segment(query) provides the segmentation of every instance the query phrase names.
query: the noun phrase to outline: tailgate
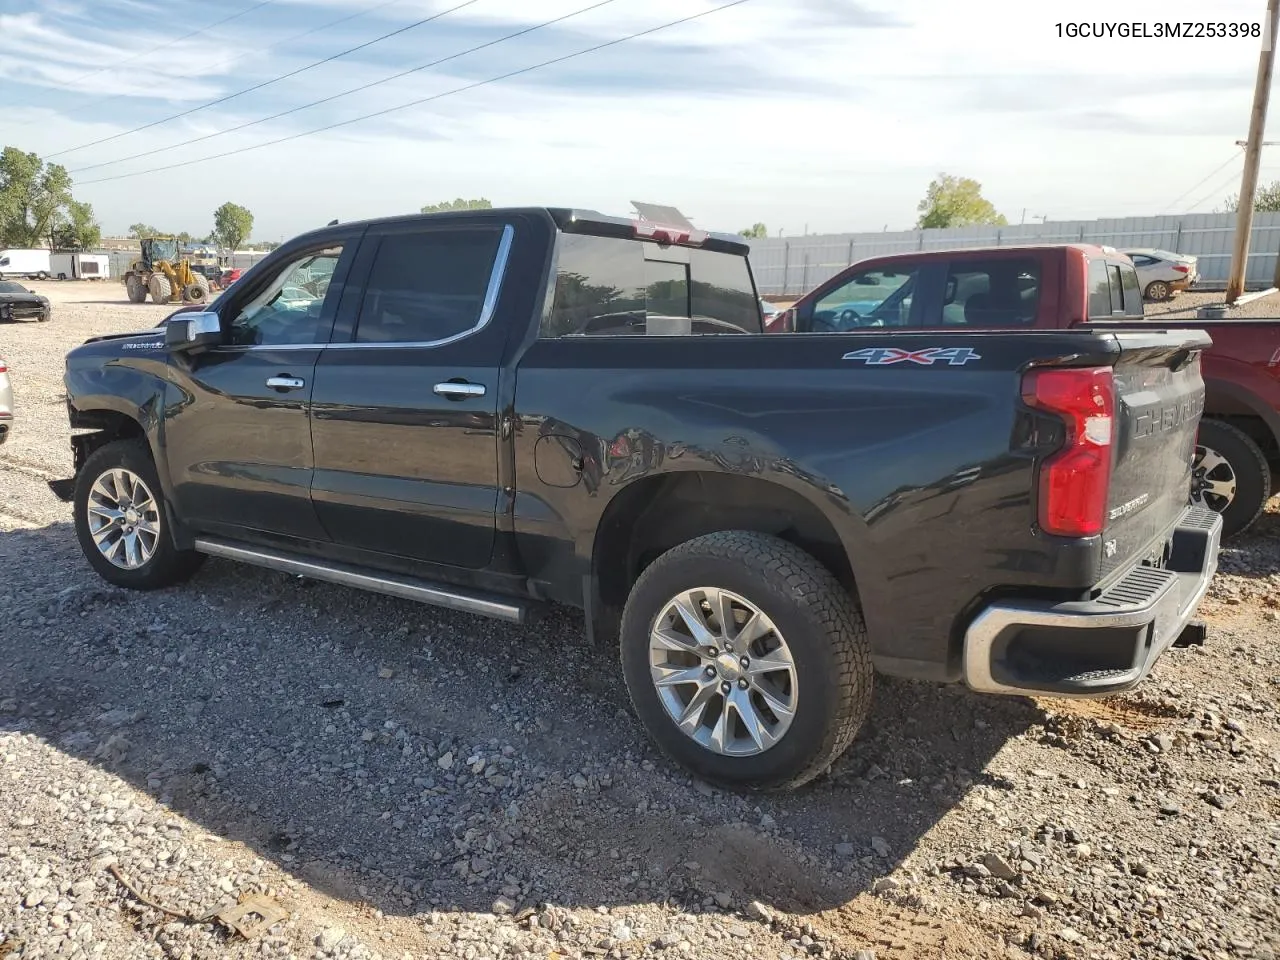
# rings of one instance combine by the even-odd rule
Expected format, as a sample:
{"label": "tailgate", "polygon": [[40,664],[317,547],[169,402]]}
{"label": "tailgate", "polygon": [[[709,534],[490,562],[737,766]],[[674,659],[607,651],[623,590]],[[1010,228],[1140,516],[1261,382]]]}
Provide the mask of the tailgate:
{"label": "tailgate", "polygon": [[1114,370],[1116,409],[1113,468],[1103,539],[1102,577],[1116,570],[1161,553],[1172,528],[1187,507],[1195,442],[1205,394],[1200,365],[1201,352],[1212,344],[1207,334],[1199,330],[1115,334],[1123,350]]}

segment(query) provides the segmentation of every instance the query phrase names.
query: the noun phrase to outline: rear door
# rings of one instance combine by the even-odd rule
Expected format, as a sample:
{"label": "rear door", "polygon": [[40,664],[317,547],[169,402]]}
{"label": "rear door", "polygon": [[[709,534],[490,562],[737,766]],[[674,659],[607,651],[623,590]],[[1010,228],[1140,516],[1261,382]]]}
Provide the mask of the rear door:
{"label": "rear door", "polygon": [[352,330],[341,331],[316,365],[312,426],[316,468],[310,495],[325,530],[339,545],[400,557],[474,568],[486,567],[493,553],[499,489],[498,470],[499,374],[508,328],[507,318],[495,318],[502,281],[514,235],[513,225],[498,221],[407,221],[370,229],[362,253],[360,301]]}

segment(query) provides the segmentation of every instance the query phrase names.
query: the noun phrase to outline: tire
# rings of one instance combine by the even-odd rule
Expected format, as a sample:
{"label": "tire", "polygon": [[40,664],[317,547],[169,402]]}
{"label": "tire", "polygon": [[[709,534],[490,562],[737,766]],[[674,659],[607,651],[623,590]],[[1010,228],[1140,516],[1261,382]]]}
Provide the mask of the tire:
{"label": "tire", "polygon": [[[651,737],[668,756],[706,780],[735,789],[768,790],[798,787],[819,775],[849,746],[870,709],[873,671],[863,618],[849,594],[817,560],[797,547],[772,536],[732,530],[701,537],[675,547],[656,559],[637,580],[624,608],[621,627],[621,655],[624,678],[635,710]],[[671,603],[687,591],[697,597],[701,589],[729,592],[736,633],[755,607],[772,628],[744,645],[739,634],[732,650],[714,661],[683,646],[678,650],[661,644],[651,652],[651,637],[660,621],[671,624],[665,635],[682,630]],[[779,732],[774,742],[746,737],[747,727],[736,718],[732,723],[734,749],[717,750],[704,742],[721,728],[716,718],[727,714],[724,695],[747,703],[764,728]],[[791,675],[784,670],[730,682],[742,661],[769,655],[771,663],[787,663],[783,650],[789,650]],[[697,714],[695,734],[684,733],[672,713],[702,697],[708,686],[713,690]],[[793,709],[791,719],[765,710],[757,683],[768,684],[778,702],[787,700]],[[654,670],[671,674],[683,669],[693,678],[658,693]],[[709,682],[705,670],[722,671]],[[714,612],[702,626],[715,626]],[[781,643],[770,652],[759,645]],[[655,669],[653,657],[663,660]]]}
{"label": "tire", "polygon": [[51,319],[51,308],[42,312],[38,319],[39,322],[49,322]]}
{"label": "tire", "polygon": [[161,304],[169,303],[172,295],[172,285],[167,277],[158,273],[153,273],[148,282],[148,290],[154,303]]}
{"label": "tire", "polygon": [[184,302],[200,304],[205,303],[208,299],[209,293],[207,282],[203,286],[197,282],[192,282],[185,287],[182,292],[182,298]]}
{"label": "tire", "polygon": [[[163,588],[188,579],[201,564],[203,556],[194,552],[177,550],[167,528],[169,520],[164,508],[163,495],[156,469],[145,440],[133,439],[112,442],[96,450],[87,460],[77,475],[74,499],[74,520],[77,537],[84,555],[94,569],[104,580],[117,586],[140,590]],[[136,565],[124,566],[109,559],[96,543],[89,513],[91,495],[99,506],[111,507],[110,499],[104,500],[94,486],[114,471],[122,471],[141,481],[149,495],[148,501],[155,506],[138,517],[154,527],[154,537],[135,529],[135,539],[141,546],[133,558],[125,558],[123,546],[116,546],[117,559],[142,559]],[[110,533],[103,539],[110,545],[123,538]],[[151,553],[143,558],[147,543],[151,543]],[[101,524],[101,515],[94,517],[93,523]]]}
{"label": "tire", "polygon": [[58,275],[58,280],[63,281],[67,280],[67,276],[65,272],[60,272]]}
{"label": "tire", "polygon": [[49,274],[44,271],[38,271],[35,276],[35,279],[42,281],[49,279]]}
{"label": "tire", "polygon": [[1200,424],[1193,470],[1191,503],[1206,507],[1223,515],[1223,538],[1236,535],[1248,529],[1260,516],[1271,494],[1271,468],[1263,452],[1250,436],[1230,423],[1206,418]]}
{"label": "tire", "polygon": [[147,288],[140,277],[136,274],[131,273],[126,276],[125,282],[127,294],[130,301],[134,303],[141,303],[145,302],[148,292]]}
{"label": "tire", "polygon": [[1171,299],[1172,295],[1172,288],[1168,282],[1156,280],[1150,283],[1146,288],[1144,296],[1148,301],[1165,301]]}

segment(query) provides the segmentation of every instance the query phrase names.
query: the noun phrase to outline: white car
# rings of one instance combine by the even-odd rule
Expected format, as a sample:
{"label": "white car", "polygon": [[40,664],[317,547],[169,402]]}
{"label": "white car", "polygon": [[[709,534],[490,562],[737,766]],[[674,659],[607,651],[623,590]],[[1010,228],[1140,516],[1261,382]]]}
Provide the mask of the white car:
{"label": "white car", "polygon": [[0,356],[0,444],[4,443],[8,436],[13,420],[13,396],[6,362]]}
{"label": "white car", "polygon": [[1141,248],[1123,251],[1133,262],[1137,270],[1144,299],[1151,301],[1169,300],[1174,294],[1190,287],[1199,279],[1196,257],[1184,255],[1158,249]]}

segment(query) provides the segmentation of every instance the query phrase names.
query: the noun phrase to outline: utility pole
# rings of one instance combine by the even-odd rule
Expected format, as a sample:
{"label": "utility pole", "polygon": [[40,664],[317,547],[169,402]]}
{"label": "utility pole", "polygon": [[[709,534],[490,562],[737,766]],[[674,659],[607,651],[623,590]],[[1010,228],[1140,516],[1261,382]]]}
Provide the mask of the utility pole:
{"label": "utility pole", "polygon": [[1234,240],[1232,261],[1228,278],[1225,301],[1229,305],[1234,304],[1244,290],[1257,184],[1269,97],[1275,58],[1275,31],[1280,8],[1280,0],[1268,0],[1266,17],[1263,27],[1263,46],[1260,54],[1241,185],[1238,202],[1236,233]]}

